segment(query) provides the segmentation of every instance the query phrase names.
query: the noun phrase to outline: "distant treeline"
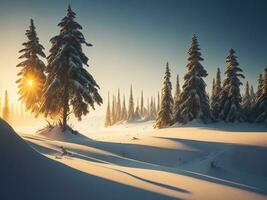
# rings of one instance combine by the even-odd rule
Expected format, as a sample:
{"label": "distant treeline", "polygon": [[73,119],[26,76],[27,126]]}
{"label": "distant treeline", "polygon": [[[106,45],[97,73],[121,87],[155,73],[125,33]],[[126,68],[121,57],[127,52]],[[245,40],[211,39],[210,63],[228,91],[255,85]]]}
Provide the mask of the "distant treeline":
{"label": "distant treeline", "polygon": [[228,122],[255,122],[259,123],[263,122],[267,123],[267,68],[259,75],[256,93],[254,91],[253,86],[246,81],[244,94],[241,94],[240,87],[243,84],[241,80],[245,78],[243,71],[239,66],[234,50],[230,49],[226,58],[226,68],[224,73],[225,77],[221,82],[221,72],[219,68],[212,82],[212,90],[210,96],[206,91],[206,84],[203,78],[207,77],[208,73],[200,62],[204,60],[201,55],[197,38],[194,34],[191,45],[188,51],[188,57],[187,72],[184,77],[184,83],[181,90],[179,82],[179,77],[177,74],[175,92],[172,96],[172,85],[170,80],[171,74],[168,62],[166,65],[166,70],[161,94],[158,98],[157,105],[153,96],[145,108],[142,91],[141,98],[140,106],[137,101],[135,108],[131,87],[129,102],[127,111],[125,103],[125,97],[123,97],[123,104],[121,109],[120,100],[120,96],[119,91],[117,99],[113,95],[111,106],[109,98],[108,102],[105,126],[109,126],[121,121],[125,120],[129,121],[141,119],[146,120],[151,120],[156,119],[154,128],[162,128],[170,126],[176,123],[185,124],[195,119],[202,121],[204,123],[221,121]]}

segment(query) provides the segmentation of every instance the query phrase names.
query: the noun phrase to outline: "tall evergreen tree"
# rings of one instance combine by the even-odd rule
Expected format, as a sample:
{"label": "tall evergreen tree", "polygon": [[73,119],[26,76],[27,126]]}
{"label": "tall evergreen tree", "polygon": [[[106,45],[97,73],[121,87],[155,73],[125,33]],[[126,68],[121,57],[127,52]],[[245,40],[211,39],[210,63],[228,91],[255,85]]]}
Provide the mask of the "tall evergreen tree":
{"label": "tall evergreen tree", "polygon": [[157,104],[157,114],[160,110],[160,93],[158,91]]}
{"label": "tall evergreen tree", "polygon": [[222,90],[221,81],[221,73],[220,68],[217,68],[216,79],[216,85],[215,89],[216,95],[220,94],[221,90]]}
{"label": "tall evergreen tree", "polygon": [[252,103],[251,105],[250,89],[248,81],[246,83],[244,97],[243,95],[242,102],[242,110],[243,116],[245,121],[249,121],[250,114]]}
{"label": "tall evergreen tree", "polygon": [[251,85],[250,90],[250,96],[251,100],[250,98],[251,104],[252,108],[255,104],[256,100],[256,98],[254,90],[253,85]]}
{"label": "tall evergreen tree", "polygon": [[221,83],[221,75],[220,68],[217,68],[217,70],[215,82],[212,89],[211,100],[211,111],[213,119],[216,120],[219,118],[220,111],[221,107],[220,96],[222,90]]}
{"label": "tall evergreen tree", "polygon": [[140,112],[140,116],[143,117],[144,117],[144,103],[143,90],[141,92],[141,99]]}
{"label": "tall evergreen tree", "polygon": [[256,122],[267,122],[267,68],[266,68],[263,73],[262,77],[261,78],[262,81],[260,85],[261,85],[261,88],[257,88],[260,89],[260,96],[259,96],[255,105],[253,108],[252,119]]}
{"label": "tall evergreen tree", "polygon": [[166,70],[163,84],[160,110],[157,114],[155,125],[154,127],[157,128],[163,128],[171,125],[172,123],[172,115],[173,101],[172,94],[171,89],[172,91],[172,86],[170,80],[171,75],[168,62],[167,62],[166,66]]}
{"label": "tall evergreen tree", "polygon": [[264,75],[260,74],[258,80],[258,85],[256,93],[256,100],[257,102],[259,98],[262,94],[263,82],[263,76]]}
{"label": "tall evergreen tree", "polygon": [[145,108],[144,109],[144,119],[146,120],[150,120],[150,102],[148,97],[147,100],[147,104]]}
{"label": "tall evergreen tree", "polygon": [[154,96],[151,96],[150,105],[150,120],[155,120],[157,115],[155,101],[156,100],[152,97]]}
{"label": "tall evergreen tree", "polygon": [[121,105],[120,94],[120,90],[118,89],[117,99],[116,114],[116,121],[121,121]]}
{"label": "tall evergreen tree", "polygon": [[128,113],[127,120],[130,121],[134,120],[135,119],[134,108],[134,103],[132,90],[132,86],[131,84],[130,93],[129,102],[128,109]]}
{"label": "tall evergreen tree", "polygon": [[125,95],[123,95],[123,99],[122,110],[122,117],[121,115],[122,120],[127,120],[127,111],[125,99]]}
{"label": "tall evergreen tree", "polygon": [[18,59],[25,59],[16,66],[22,68],[18,74],[19,78],[16,82],[18,85],[18,92],[20,99],[25,103],[26,109],[36,113],[39,109],[40,105],[40,100],[42,95],[42,91],[44,83],[45,83],[46,77],[44,73],[45,65],[42,60],[39,59],[39,57],[45,58],[45,55],[43,51],[44,47],[39,43],[39,39],[36,32],[33,20],[31,18],[30,22],[30,26],[28,30],[26,30],[26,34],[28,41],[23,43],[24,48],[18,52],[23,54]]}
{"label": "tall evergreen tree", "polygon": [[245,78],[243,74],[242,73],[242,69],[238,67],[239,63],[237,62],[237,58],[235,55],[235,51],[232,49],[230,49],[228,55],[226,59],[226,66],[227,68],[225,72],[226,78],[223,83],[223,88],[220,96],[220,100],[222,107],[221,106],[220,118],[225,121],[228,122],[243,121],[244,119],[242,112],[241,104],[242,98],[240,92],[240,85],[243,85],[242,84],[239,78]]}
{"label": "tall evergreen tree", "polygon": [[179,79],[179,75],[177,75],[176,81],[176,85],[174,99],[174,103],[173,110],[174,116],[178,116],[179,114],[178,115],[179,109],[179,102],[181,90],[180,87]]}
{"label": "tall evergreen tree", "polygon": [[3,111],[2,116],[5,121],[10,122],[10,108],[8,94],[7,89],[5,92],[4,100]]}
{"label": "tall evergreen tree", "polygon": [[135,111],[135,119],[137,119],[137,120],[141,118],[139,105],[139,101],[137,99],[137,105]]}
{"label": "tall evergreen tree", "polygon": [[116,123],[117,122],[116,115],[116,105],[117,105],[116,101],[116,97],[113,95],[112,103],[111,114],[111,119],[112,125]]}
{"label": "tall evergreen tree", "polygon": [[188,60],[189,62],[186,67],[187,67],[188,71],[184,78],[185,81],[183,87],[183,91],[180,96],[179,109],[175,117],[175,121],[182,123],[186,123],[195,119],[200,119],[204,122],[208,121],[210,117],[209,99],[205,89],[206,85],[203,79],[205,77],[208,75],[206,71],[200,62],[204,60],[201,56],[200,50],[197,38],[194,34],[191,45],[188,52],[189,55]]}
{"label": "tall evergreen tree", "polygon": [[105,123],[105,127],[111,126],[112,125],[111,118],[110,102],[110,97],[108,92],[108,102],[106,114]]}
{"label": "tall evergreen tree", "polygon": [[93,46],[86,42],[84,37],[81,32],[82,26],[75,21],[76,14],[72,11],[71,7],[69,4],[66,15],[58,25],[60,28],[60,33],[51,39],[52,46],[50,50],[50,54],[48,57],[48,64],[46,68],[47,80],[44,86],[44,90],[43,101],[41,111],[46,116],[50,115],[51,116],[60,115],[62,122],[62,127],[65,131],[67,127],[67,121],[71,108],[74,115],[79,121],[83,115],[89,114],[89,107],[95,110],[95,103],[99,105],[102,104],[102,99],[98,92],[99,87],[93,77],[84,67],[84,65],[88,66],[88,59],[82,50],[82,44],[89,46]]}
{"label": "tall evergreen tree", "polygon": [[211,107],[213,103],[215,98],[215,89],[216,85],[215,78],[213,78],[212,81],[212,88],[211,92],[210,101]]}

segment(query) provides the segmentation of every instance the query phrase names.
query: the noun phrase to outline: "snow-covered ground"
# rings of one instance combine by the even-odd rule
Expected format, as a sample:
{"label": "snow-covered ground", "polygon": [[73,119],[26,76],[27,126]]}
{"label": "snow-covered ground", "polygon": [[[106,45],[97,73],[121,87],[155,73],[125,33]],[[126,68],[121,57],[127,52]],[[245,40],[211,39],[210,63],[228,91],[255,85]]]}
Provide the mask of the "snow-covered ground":
{"label": "snow-covered ground", "polygon": [[[0,124],[1,131],[0,138],[0,178],[0,192],[0,199],[128,199],[191,199],[204,200],[223,199],[248,200],[267,199],[267,125],[239,124],[227,124],[221,123],[205,125],[195,122],[183,127],[178,126],[160,130],[153,130],[153,122],[141,122],[124,123],[108,128],[86,126],[77,128],[85,135],[74,135],[69,132],[58,134],[59,130],[57,128],[36,133],[20,134],[29,146],[2,122]],[[62,147],[66,154],[62,156]]]}

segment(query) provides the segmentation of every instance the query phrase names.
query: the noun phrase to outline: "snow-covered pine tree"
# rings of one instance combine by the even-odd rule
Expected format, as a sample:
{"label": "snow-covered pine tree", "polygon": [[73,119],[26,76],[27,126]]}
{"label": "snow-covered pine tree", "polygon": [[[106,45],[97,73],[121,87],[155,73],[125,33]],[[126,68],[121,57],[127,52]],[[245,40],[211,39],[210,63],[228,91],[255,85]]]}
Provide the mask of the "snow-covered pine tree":
{"label": "snow-covered pine tree", "polygon": [[245,121],[249,121],[251,109],[251,105],[252,107],[251,103],[250,90],[249,83],[247,80],[245,87],[245,91],[244,95],[242,99],[242,113]]}
{"label": "snow-covered pine tree", "polygon": [[120,93],[120,89],[118,89],[117,99],[116,114],[116,119],[117,123],[119,121],[121,121],[121,106]]}
{"label": "snow-covered pine tree", "polygon": [[[215,78],[213,78],[212,81],[212,86],[210,100],[210,105],[213,106],[212,105],[214,101],[215,95],[215,89],[216,85]],[[212,110],[212,108],[213,107],[211,107],[211,112]]]}
{"label": "snow-covered pine tree", "polygon": [[130,93],[129,102],[128,109],[128,113],[127,120],[130,121],[134,120],[135,118],[134,103],[132,90],[132,86],[131,84]]}
{"label": "snow-covered pine tree", "polygon": [[[174,99],[173,112],[174,116],[178,116],[179,114],[178,115],[179,109],[179,100],[181,92],[179,80],[179,76],[177,73],[176,81],[176,85]],[[175,119],[174,120],[175,122]]]}
{"label": "snow-covered pine tree", "polygon": [[153,97],[153,110],[155,118],[156,118],[157,114],[157,112],[156,99],[154,95]]}
{"label": "snow-covered pine tree", "polygon": [[78,120],[81,120],[82,115],[85,115],[89,113],[89,107],[95,110],[95,104],[102,105],[102,99],[98,92],[99,87],[93,77],[84,67],[84,65],[88,66],[88,59],[82,50],[82,44],[89,46],[93,46],[87,43],[82,33],[81,32],[82,26],[75,21],[76,13],[73,12],[69,4],[66,16],[65,16],[58,25],[60,28],[60,33],[51,39],[52,46],[50,50],[50,54],[48,57],[48,64],[46,68],[47,78],[44,88],[43,100],[40,112],[41,111],[46,116],[50,116],[61,115],[63,132],[67,127],[67,119],[69,114],[73,113]]}
{"label": "snow-covered pine tree", "polygon": [[222,89],[221,82],[221,73],[220,68],[217,68],[216,79],[216,83],[215,92],[217,96],[221,91]]}
{"label": "snow-covered pine tree", "polygon": [[139,105],[139,101],[137,99],[137,105],[135,111],[135,119],[138,120],[141,118]]}
{"label": "snow-covered pine tree", "polygon": [[2,112],[2,116],[5,121],[10,122],[10,108],[8,94],[7,90],[5,91],[4,102]]}
{"label": "snow-covered pine tree", "polygon": [[150,103],[150,114],[149,119],[151,120],[155,120],[156,116],[156,110],[155,103],[153,97],[154,96],[151,96]]}
{"label": "snow-covered pine tree", "polygon": [[23,43],[24,48],[18,52],[23,54],[18,59],[25,59],[16,66],[22,68],[18,74],[19,78],[16,82],[18,85],[18,92],[20,99],[24,102],[26,109],[36,113],[39,109],[40,105],[40,100],[42,95],[42,91],[44,83],[45,83],[46,77],[44,73],[45,65],[42,60],[39,59],[39,57],[45,58],[45,55],[43,51],[44,47],[39,43],[39,39],[36,32],[33,20],[31,18],[30,23],[29,30],[26,30],[26,34],[28,41]]}
{"label": "snow-covered pine tree", "polygon": [[121,119],[124,120],[122,121],[127,120],[127,111],[125,99],[125,95],[123,95],[123,101],[122,108],[122,112]]}
{"label": "snow-covered pine tree", "polygon": [[158,91],[157,102],[157,114],[160,110],[160,93]]}
{"label": "snow-covered pine tree", "polygon": [[111,117],[110,102],[110,96],[108,92],[108,102],[106,114],[105,121],[105,127],[111,126],[112,125],[111,121]]}
{"label": "snow-covered pine tree", "polygon": [[259,98],[262,94],[263,82],[263,76],[264,75],[260,74],[258,80],[258,85],[256,93],[256,97],[255,101],[257,102]]}
{"label": "snow-covered pine tree", "polygon": [[175,118],[175,122],[186,123],[195,119],[200,119],[204,122],[207,122],[210,118],[210,114],[209,99],[205,89],[206,85],[203,78],[209,75],[200,62],[204,60],[201,56],[200,50],[197,38],[194,34],[192,40],[191,46],[188,51],[189,56],[188,59],[189,62],[186,67],[187,67],[188,71],[184,77],[184,81],[183,90],[180,96],[179,110],[176,114]]}
{"label": "snow-covered pine tree", "polygon": [[219,116],[221,117],[219,118],[227,122],[243,121],[245,119],[244,118],[242,114],[242,109],[241,104],[242,98],[240,92],[240,87],[242,84],[239,78],[245,78],[243,74],[242,73],[242,69],[238,67],[239,63],[237,62],[237,58],[235,55],[235,51],[232,49],[230,49],[228,55],[226,59],[226,69],[225,73],[226,77],[223,83],[222,92],[220,95],[221,109]]}
{"label": "snow-covered pine tree", "polygon": [[172,91],[172,86],[170,80],[171,75],[168,62],[167,62],[166,66],[166,70],[164,78],[163,86],[162,91],[161,103],[160,110],[157,114],[155,125],[154,127],[157,128],[164,128],[171,125],[172,123],[172,115],[173,103],[173,99],[171,89]]}
{"label": "snow-covered pine tree", "polygon": [[253,107],[255,104],[256,98],[254,90],[253,85],[251,85],[250,90],[250,98],[251,106]]}
{"label": "snow-covered pine tree", "polygon": [[141,92],[141,99],[140,112],[140,117],[143,118],[145,113],[144,112],[144,103],[143,90]]}
{"label": "snow-covered pine tree", "polygon": [[257,101],[254,107],[253,108],[253,112],[252,116],[255,122],[267,122],[267,68],[266,68],[263,73],[261,80],[262,80],[260,91],[261,91]]}
{"label": "snow-covered pine tree", "polygon": [[116,97],[113,95],[112,101],[111,116],[111,122],[113,126],[117,121],[116,116],[116,105],[117,105],[116,101]]}
{"label": "snow-covered pine tree", "polygon": [[212,117],[214,120],[218,120],[219,115],[221,107],[220,96],[222,88],[221,85],[221,75],[220,68],[217,68],[216,78],[215,80],[215,84],[212,89],[213,90],[211,96],[211,111]]}
{"label": "snow-covered pine tree", "polygon": [[146,120],[150,120],[150,102],[148,97],[147,100],[147,104],[145,118]]}

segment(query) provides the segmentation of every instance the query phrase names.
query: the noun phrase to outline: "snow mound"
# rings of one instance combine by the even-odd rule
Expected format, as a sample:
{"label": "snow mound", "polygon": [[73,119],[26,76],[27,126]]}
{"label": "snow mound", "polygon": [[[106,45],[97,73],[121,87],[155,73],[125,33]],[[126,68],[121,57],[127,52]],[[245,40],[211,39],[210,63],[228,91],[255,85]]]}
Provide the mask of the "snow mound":
{"label": "snow mound", "polygon": [[62,132],[62,131],[61,127],[57,126],[56,127],[50,128],[46,128],[39,131],[37,131],[37,135],[45,137],[51,139],[55,140],[68,142],[69,141],[74,142],[72,141],[82,142],[86,141],[88,138],[85,136],[76,131],[69,129],[65,131]]}

